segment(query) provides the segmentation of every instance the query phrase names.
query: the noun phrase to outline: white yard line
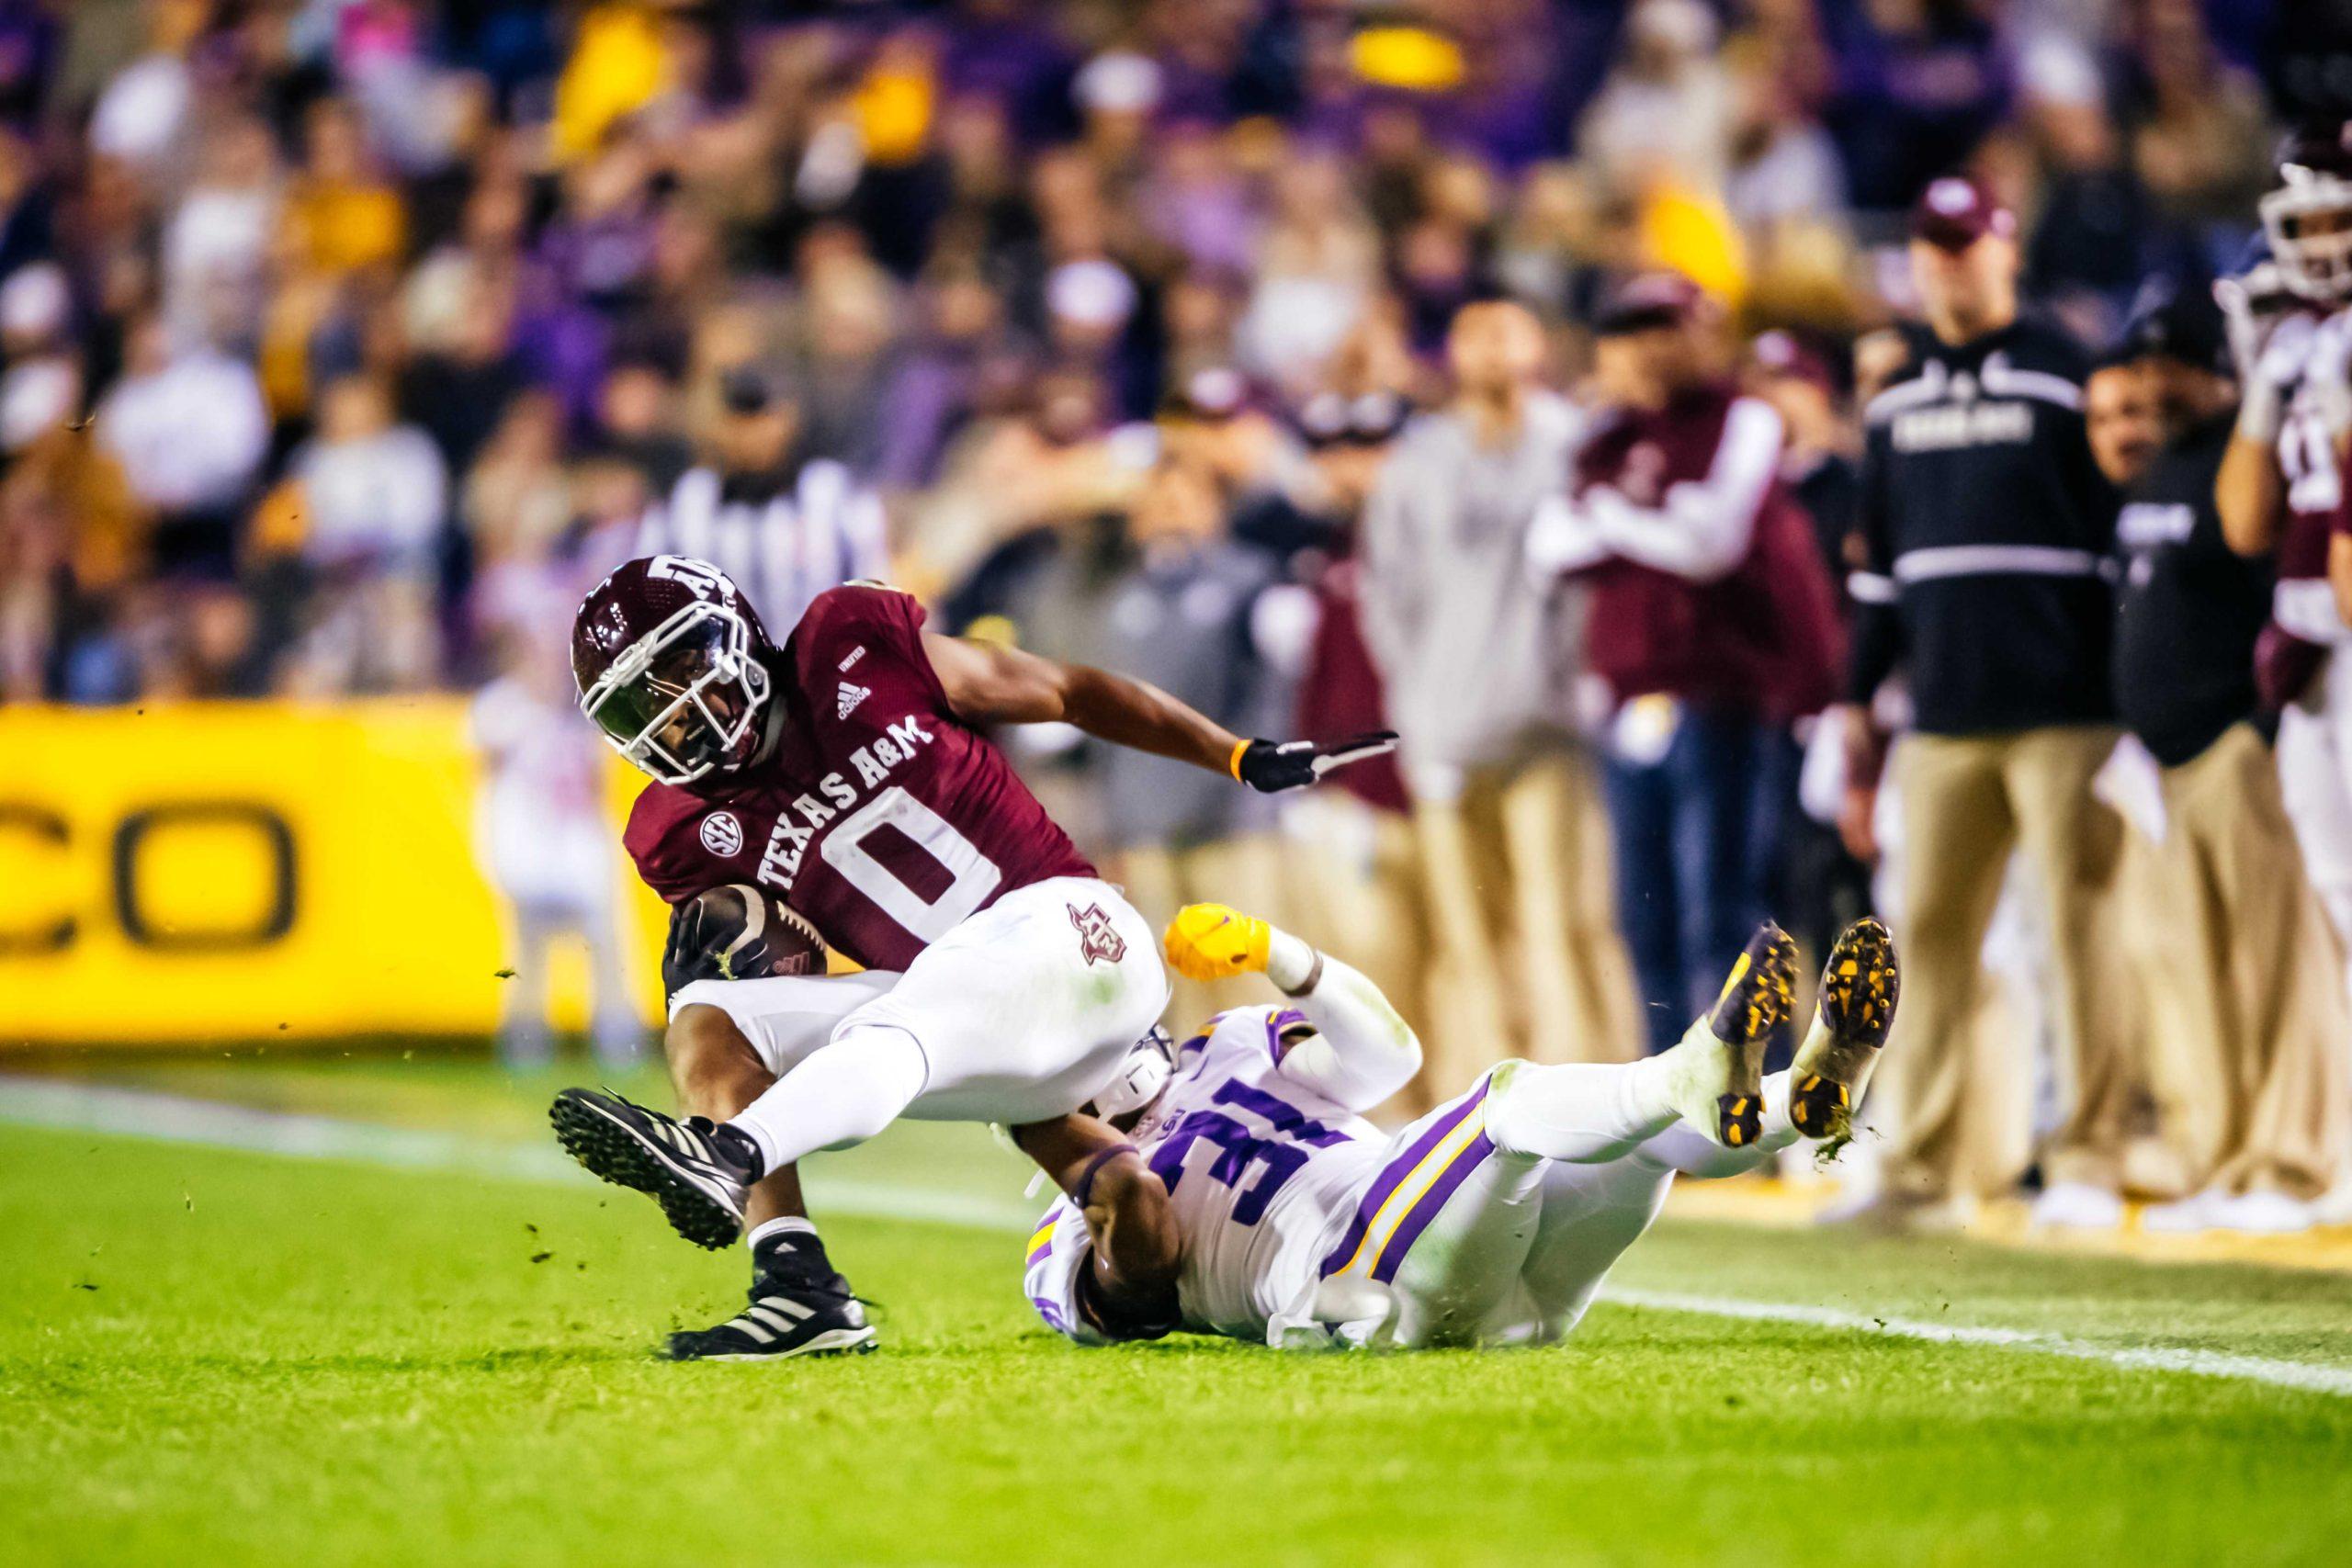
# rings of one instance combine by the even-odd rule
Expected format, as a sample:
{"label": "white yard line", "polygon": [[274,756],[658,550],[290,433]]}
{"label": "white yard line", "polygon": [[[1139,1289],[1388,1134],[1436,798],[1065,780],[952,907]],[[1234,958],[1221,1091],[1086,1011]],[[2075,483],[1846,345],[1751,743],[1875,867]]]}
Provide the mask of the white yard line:
{"label": "white yard line", "polygon": [[[0,1074],[0,1122],[236,1149],[299,1158],[324,1159],[525,1181],[594,1184],[594,1179],[552,1144],[525,1144],[442,1131],[372,1123],[60,1079]],[[1036,1211],[1019,1203],[922,1187],[814,1175],[808,1181],[808,1195],[828,1213],[1025,1233],[1033,1227]]]}
{"label": "white yard line", "polygon": [[[454,1171],[512,1180],[576,1184],[594,1180],[557,1149],[444,1132],[376,1124],[57,1079],[0,1075],[0,1122],[422,1170]],[[2170,1347],[2119,1348],[2046,1332],[1874,1316],[1819,1306],[1611,1286],[1601,1299],[1631,1307],[1795,1325],[1931,1343],[2024,1350],[2141,1371],[2221,1378],[2352,1398],[2352,1369]],[[937,1190],[811,1175],[809,1194],[820,1212],[1010,1232],[1029,1230],[1035,1213],[1026,1204]]]}
{"label": "white yard line", "polygon": [[1868,1315],[1828,1308],[1679,1292],[1607,1287],[1601,1298],[1622,1305],[1843,1330],[1925,1342],[2023,1349],[2133,1370],[2154,1371],[2256,1382],[2297,1390],[2352,1397],[2352,1370],[2289,1360],[2168,1347],[2119,1348],[2040,1331],[1939,1324],[1917,1320]]}

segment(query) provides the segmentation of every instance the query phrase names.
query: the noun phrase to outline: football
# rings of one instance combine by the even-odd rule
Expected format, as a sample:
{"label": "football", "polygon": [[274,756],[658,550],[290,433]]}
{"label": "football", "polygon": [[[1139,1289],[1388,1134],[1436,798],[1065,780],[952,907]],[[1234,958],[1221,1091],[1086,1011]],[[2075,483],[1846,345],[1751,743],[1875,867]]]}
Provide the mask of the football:
{"label": "football", "polygon": [[695,978],[752,979],[783,976],[821,976],[827,972],[829,949],[815,927],[772,893],[752,885],[738,884],[708,888],[680,907],[674,917],[689,938],[691,971]]}

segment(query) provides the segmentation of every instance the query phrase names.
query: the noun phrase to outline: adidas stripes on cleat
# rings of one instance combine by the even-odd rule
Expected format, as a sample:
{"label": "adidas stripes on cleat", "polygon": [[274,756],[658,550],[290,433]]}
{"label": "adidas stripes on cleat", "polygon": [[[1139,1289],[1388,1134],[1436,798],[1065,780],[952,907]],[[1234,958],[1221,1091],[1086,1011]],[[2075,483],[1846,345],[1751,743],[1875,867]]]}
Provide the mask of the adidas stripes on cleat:
{"label": "adidas stripes on cleat", "polygon": [[1683,1119],[1717,1145],[1736,1148],[1752,1145],[1761,1136],[1763,1059],[1770,1036],[1792,1010],[1796,950],[1792,938],[1770,921],[1750,938],[1713,1008],[1688,1032],[1670,1055],[1675,1055],[1673,1101]]}
{"label": "adidas stripes on cleat", "polygon": [[753,1283],[746,1309],[729,1320],[707,1329],[672,1333],[663,1354],[672,1360],[764,1360],[872,1352],[877,1338],[858,1301],[843,1288],[810,1287],[761,1279]]}
{"label": "adidas stripes on cleat", "polygon": [[750,1183],[757,1179],[756,1158],[740,1134],[698,1117],[681,1122],[616,1095],[570,1088],[556,1097],[549,1118],[566,1151],[602,1179],[654,1195],[678,1235],[707,1249],[729,1246],[741,1234]]}
{"label": "adidas stripes on cleat", "polygon": [[1890,931],[1878,919],[1866,918],[1849,927],[1835,942],[1821,980],[1816,1021],[1796,1053],[1789,1077],[1791,1122],[1801,1134],[1816,1141],[1849,1136],[1853,1112],[1892,1026],[1900,989],[1899,964]]}

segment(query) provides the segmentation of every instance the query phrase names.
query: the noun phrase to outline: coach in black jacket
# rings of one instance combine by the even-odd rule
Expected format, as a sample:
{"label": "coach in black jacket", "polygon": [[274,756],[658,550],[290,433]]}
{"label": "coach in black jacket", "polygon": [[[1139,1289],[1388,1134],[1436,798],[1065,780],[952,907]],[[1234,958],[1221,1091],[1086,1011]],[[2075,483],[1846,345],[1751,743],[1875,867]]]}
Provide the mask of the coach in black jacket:
{"label": "coach in black jacket", "polygon": [[1880,743],[1867,716],[1879,686],[1899,665],[1906,671],[1915,726],[1895,760],[1901,818],[1899,922],[1907,965],[1901,1049],[1892,1053],[1877,1101],[1888,1140],[1883,1191],[1857,1215],[1898,1224],[1948,1200],[2007,1186],[2021,1129],[2029,1042],[1971,1028],[1984,940],[2013,848],[2024,849],[2045,892],[2056,992],[2053,1021],[2073,1100],[2042,1159],[2051,1182],[2035,1213],[2046,1224],[2117,1224],[2123,1043],[2100,1004],[2093,921],[2120,846],[2121,823],[2089,787],[2117,738],[2109,689],[2112,593],[2106,576],[2116,501],[2085,444],[2081,386],[2088,367],[2080,347],[2056,328],[2018,314],[2015,218],[1975,183],[1949,177],[1932,182],[1914,214],[1911,259],[1927,321],[1909,365],[1867,407],[1859,524],[1867,564],[1850,581],[1858,609],[1846,719],[1858,786],[1848,810],[1849,838],[1864,848]]}
{"label": "coach in black jacket", "polygon": [[2297,1232],[2315,1223],[2312,1201],[2335,1185],[2352,1151],[2352,1118],[2341,1044],[2352,1029],[2330,925],[2304,869],[2269,743],[2256,726],[2255,642],[2271,617],[2270,564],[2234,554],[2225,538],[2213,491],[2235,418],[2235,395],[2220,313],[2208,300],[2192,296],[2143,316],[2086,388],[2090,442],[2102,469],[2126,491],[2117,528],[2120,589],[2113,663],[2120,715],[2160,764],[2165,827],[2157,855],[2168,974],[2184,1005],[2177,1036],[2190,1053],[2165,1102],[2167,1138],[2188,1160],[2199,1190],[2187,1199],[2144,1211],[2143,1230]]}

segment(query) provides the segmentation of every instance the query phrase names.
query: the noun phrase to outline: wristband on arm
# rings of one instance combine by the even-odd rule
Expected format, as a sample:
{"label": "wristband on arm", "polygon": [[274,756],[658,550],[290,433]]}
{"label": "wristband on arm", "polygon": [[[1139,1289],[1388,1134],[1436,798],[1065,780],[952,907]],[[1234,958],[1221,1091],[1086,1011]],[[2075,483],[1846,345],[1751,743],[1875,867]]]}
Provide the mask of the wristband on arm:
{"label": "wristband on arm", "polygon": [[[1325,954],[1318,949],[1310,949],[1311,960],[1305,976],[1295,985],[1286,985],[1278,979],[1274,981],[1276,987],[1288,997],[1295,998],[1304,998],[1313,993],[1322,978],[1325,968]],[[1272,978],[1270,968],[1269,977]]]}

